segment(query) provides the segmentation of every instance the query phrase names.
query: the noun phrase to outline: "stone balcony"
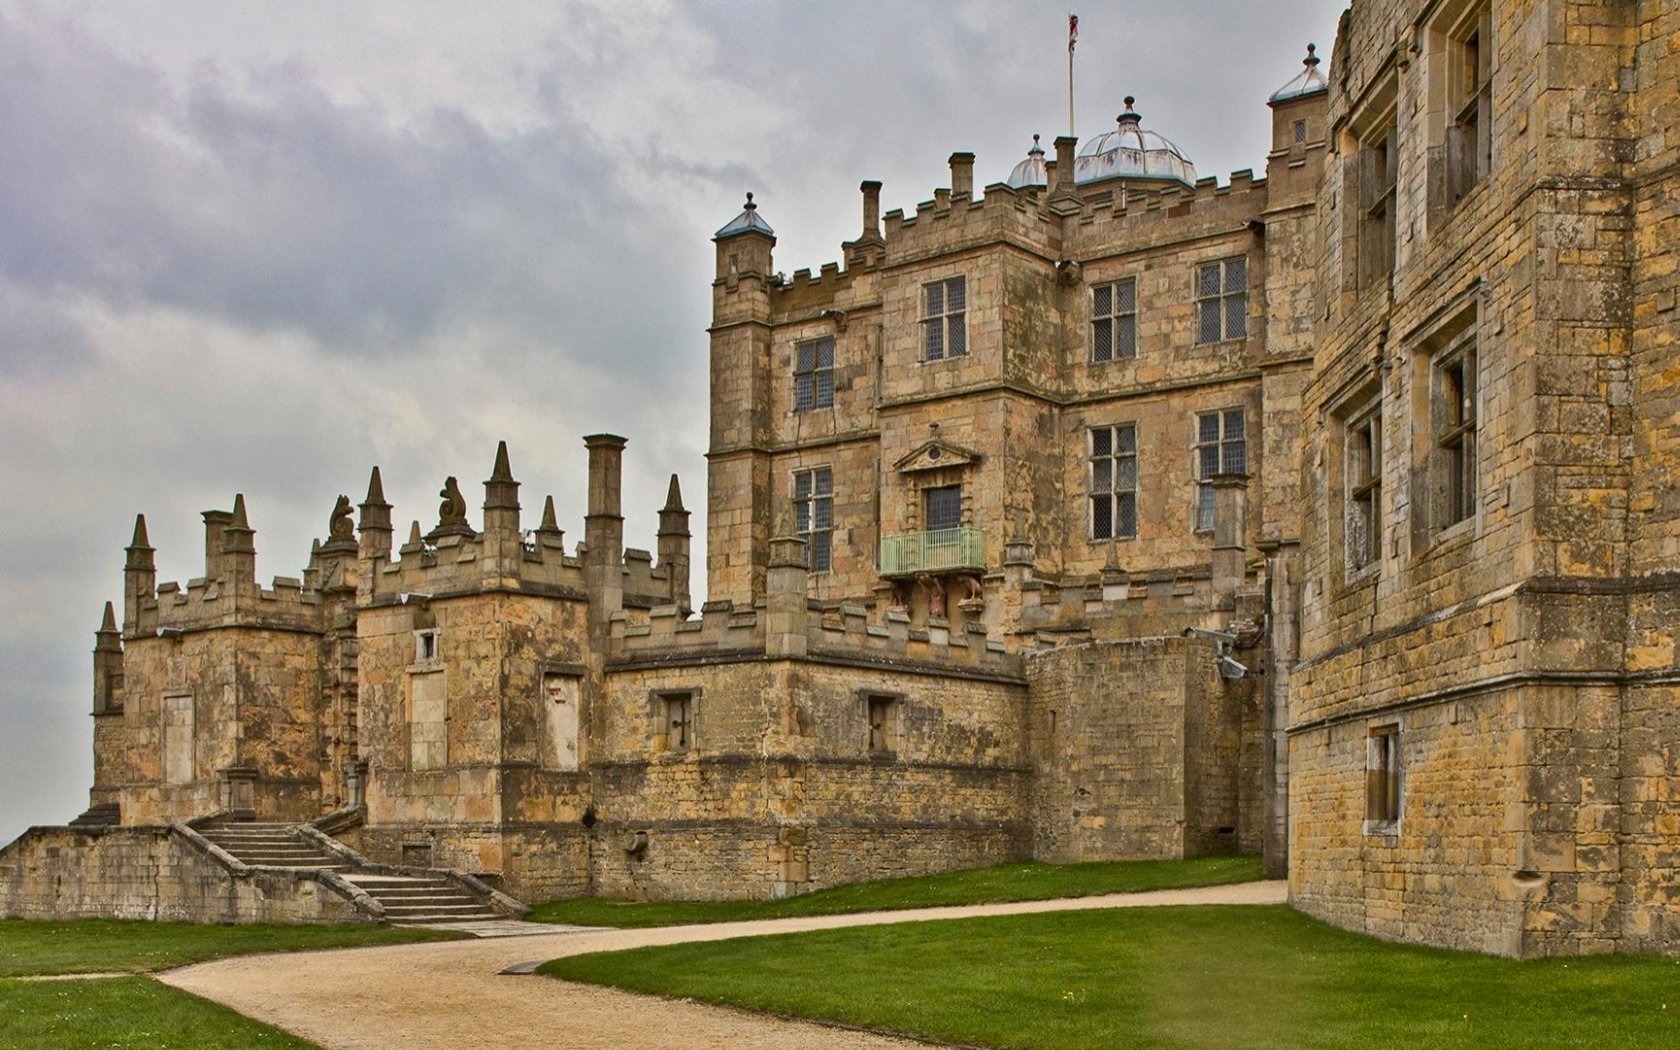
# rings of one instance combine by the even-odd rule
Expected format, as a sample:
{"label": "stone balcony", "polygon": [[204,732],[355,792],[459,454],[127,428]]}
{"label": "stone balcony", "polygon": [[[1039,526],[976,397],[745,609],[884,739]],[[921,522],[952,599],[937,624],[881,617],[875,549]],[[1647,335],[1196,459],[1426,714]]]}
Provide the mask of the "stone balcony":
{"label": "stone balcony", "polygon": [[883,577],[891,578],[930,573],[967,571],[984,571],[986,567],[985,537],[982,530],[970,526],[926,532],[892,534],[882,537],[880,552],[880,572]]}

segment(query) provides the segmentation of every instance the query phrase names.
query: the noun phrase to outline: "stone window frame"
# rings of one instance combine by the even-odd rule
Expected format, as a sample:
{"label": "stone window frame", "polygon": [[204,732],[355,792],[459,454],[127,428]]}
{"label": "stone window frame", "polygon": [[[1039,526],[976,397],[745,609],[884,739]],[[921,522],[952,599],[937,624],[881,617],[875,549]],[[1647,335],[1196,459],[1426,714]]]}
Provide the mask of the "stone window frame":
{"label": "stone window frame", "polygon": [[[864,727],[862,743],[866,755],[891,760],[898,758],[902,742],[903,713],[906,696],[902,693],[870,688],[858,688],[857,696]],[[878,739],[875,712],[882,707],[888,721],[881,728],[883,736]]]}
{"label": "stone window frame", "polygon": [[[1220,473],[1247,474],[1249,432],[1246,406],[1234,405],[1193,412],[1191,417],[1192,487],[1191,518],[1192,532],[1199,534],[1210,534],[1214,527],[1214,490],[1208,479]],[[1218,417],[1218,437],[1211,439],[1206,438],[1203,420],[1210,417]],[[1209,449],[1214,450],[1219,469],[1211,472],[1207,470],[1206,456]],[[1228,422],[1233,415],[1241,420],[1240,435],[1231,437]],[[1231,459],[1230,445],[1239,446],[1239,460]]]}
{"label": "stone window frame", "polygon": [[1350,121],[1358,212],[1355,223],[1357,287],[1363,290],[1386,285],[1396,269],[1398,249],[1398,178],[1400,159],[1400,143],[1398,127],[1398,83],[1392,73]]}
{"label": "stone window frame", "polygon": [[1404,810],[1404,775],[1401,745],[1401,727],[1397,721],[1369,727],[1365,736],[1365,757],[1366,813],[1362,831],[1367,836],[1397,837]]}
{"label": "stone window frame", "polygon": [[1384,520],[1383,477],[1385,458],[1385,433],[1380,390],[1356,397],[1342,417],[1342,481],[1343,563],[1347,580],[1355,580],[1374,571],[1383,559]]}
{"label": "stone window frame", "polygon": [[793,354],[794,370],[794,413],[800,413],[833,407],[835,402],[835,367],[836,339],[832,334],[796,341]]}
{"label": "stone window frame", "polygon": [[1139,311],[1137,277],[1125,277],[1092,285],[1090,291],[1090,333],[1088,362],[1096,364],[1135,359],[1137,355],[1137,326]]}
{"label": "stone window frame", "polygon": [[958,274],[924,282],[920,287],[920,322],[922,329],[922,361],[926,363],[965,357],[970,353],[966,321],[966,274]]}
{"label": "stone window frame", "polygon": [[[681,754],[695,753],[698,749],[699,712],[702,689],[698,686],[651,689],[648,694],[649,712],[653,730],[654,743],[663,742],[662,752]],[[673,704],[683,704],[684,741],[674,745],[670,738],[671,715]]]}
{"label": "stone window frame", "polygon": [[[1247,254],[1238,254],[1196,264],[1193,274],[1192,294],[1195,305],[1195,346],[1207,346],[1248,338],[1247,311],[1250,269]],[[1208,320],[1211,315],[1217,322],[1217,328],[1210,328]],[[1234,270],[1239,276],[1233,281],[1233,264],[1241,264]],[[1237,308],[1233,325],[1233,307]]]}
{"label": "stone window frame", "polygon": [[441,629],[433,626],[414,629],[412,633],[414,641],[413,666],[433,667],[441,662]]}
{"label": "stone window frame", "polygon": [[[1138,425],[1134,420],[1087,428],[1086,441],[1087,538],[1093,543],[1136,539],[1138,535],[1139,505],[1138,497],[1140,457],[1137,436]],[[1108,526],[1105,534],[1099,530],[1099,505],[1107,504]],[[1130,486],[1122,488],[1119,477],[1122,465],[1130,461]],[[1129,531],[1120,528],[1125,522],[1126,497],[1130,497]],[[1107,467],[1106,489],[1101,487],[1099,463]],[[1106,435],[1106,452],[1099,452],[1098,432]],[[1129,435],[1129,451],[1122,451],[1122,433]]]}
{"label": "stone window frame", "polygon": [[[1410,340],[1413,478],[1412,519],[1414,553],[1422,554],[1446,541],[1479,530],[1483,481],[1481,464],[1484,385],[1479,374],[1483,364],[1480,342],[1482,285],[1478,282],[1437,314],[1437,319],[1422,335]],[[1454,372],[1469,380],[1470,391],[1457,390],[1452,410],[1446,402],[1447,384]]]}
{"label": "stone window frame", "polygon": [[790,477],[789,496],[794,512],[796,534],[806,541],[807,570],[812,574],[827,573],[833,570],[834,498],[833,470],[831,465],[823,464],[792,470]]}
{"label": "stone window frame", "polygon": [[1333,208],[1341,204],[1341,288],[1358,291],[1385,286],[1391,281],[1398,257],[1398,179],[1400,158],[1398,70],[1391,59],[1352,108],[1349,117],[1338,125],[1336,133],[1343,185],[1341,193],[1333,197]]}
{"label": "stone window frame", "polygon": [[1430,181],[1441,212],[1453,210],[1478,186],[1485,183],[1494,166],[1493,115],[1493,84],[1496,73],[1494,29],[1491,0],[1449,0],[1433,14],[1423,32],[1428,58],[1427,96],[1430,115],[1431,148],[1439,151],[1440,176]]}

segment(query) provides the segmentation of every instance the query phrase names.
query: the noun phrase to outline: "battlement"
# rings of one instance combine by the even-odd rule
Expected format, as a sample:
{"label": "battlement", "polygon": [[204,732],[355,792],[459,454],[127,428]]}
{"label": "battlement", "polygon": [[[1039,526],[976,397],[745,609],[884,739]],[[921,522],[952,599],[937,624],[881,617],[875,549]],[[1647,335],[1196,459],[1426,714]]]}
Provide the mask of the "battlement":
{"label": "battlement", "polygon": [[865,255],[849,254],[854,242],[847,242],[849,266],[834,262],[823,263],[816,274],[806,267],[769,288],[773,311],[780,314],[832,304],[852,292],[860,277],[885,267],[950,253],[973,244],[1007,242],[1049,258],[1079,258],[1087,248],[1106,251],[1118,237],[1142,250],[1162,242],[1225,233],[1256,221],[1268,205],[1268,183],[1248,168],[1233,172],[1223,184],[1214,176],[1199,178],[1194,187],[1171,186],[1144,188],[1115,185],[1080,188],[1074,197],[1050,208],[1048,191],[1040,188],[1017,189],[1002,183],[987,184],[981,197],[938,189],[933,199],[920,202],[911,212],[896,208],[885,213],[878,251]]}
{"label": "battlement", "polygon": [[[411,594],[434,596],[510,590],[645,608],[688,602],[688,515],[674,477],[666,504],[660,511],[659,563],[648,549],[621,549],[621,527],[604,531],[599,557],[618,566],[619,587],[595,596],[588,585],[589,548],[581,543],[568,555],[551,498],[546,498],[541,523],[535,530],[521,529],[517,489],[502,442],[485,493],[482,531],[467,523],[466,503],[453,476],[444,483],[438,525],[428,534],[414,521],[406,543],[392,549],[391,505],[385,501],[378,467],[373,469],[357,530],[348,497],[340,495],[328,520],[328,540],[316,542],[301,577],[276,577],[268,588],[256,583],[254,531],[247,520],[243,496],[237,497],[233,511],[206,510],[206,574],[186,581],[157,584],[154,557],[142,515],[137,521],[125,569],[124,635],[133,638],[226,626],[252,626],[318,632],[325,629],[329,609],[347,604],[361,607],[385,604]],[[617,521],[619,475],[601,464],[591,447],[591,516]]]}
{"label": "battlement", "polygon": [[802,645],[788,645],[770,630],[769,601],[762,599],[745,609],[729,601],[707,602],[698,618],[683,619],[674,606],[663,606],[644,613],[632,609],[614,615],[611,622],[612,659],[619,662],[683,663],[721,656],[815,657],[884,665],[918,665],[1007,676],[1019,676],[1019,658],[977,622],[953,629],[949,621],[934,618],[915,628],[907,611],[888,609],[874,622],[868,609],[851,603],[832,606],[810,599],[804,599]]}

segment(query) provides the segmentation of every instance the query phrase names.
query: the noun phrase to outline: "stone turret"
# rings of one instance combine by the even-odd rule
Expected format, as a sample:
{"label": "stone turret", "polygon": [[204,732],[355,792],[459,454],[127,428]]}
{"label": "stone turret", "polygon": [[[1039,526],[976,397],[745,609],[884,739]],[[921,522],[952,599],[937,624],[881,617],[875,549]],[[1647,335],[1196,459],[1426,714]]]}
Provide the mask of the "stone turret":
{"label": "stone turret", "polygon": [[668,571],[672,604],[677,606],[682,616],[686,618],[692,610],[690,586],[690,544],[689,513],[683,505],[678,476],[672,473],[665,505],[660,511],[657,538],[659,565]]}
{"label": "stone turret", "polygon": [[[711,400],[708,493],[713,512],[708,517],[708,592],[710,599],[749,602],[762,591],[768,539],[770,464],[765,448],[771,443],[771,306],[774,232],[760,215],[749,193],[743,212],[717,232],[717,278],[714,282],[710,353]],[[736,508],[731,494],[750,493],[751,508]],[[726,513],[724,509],[746,509],[748,513]]]}

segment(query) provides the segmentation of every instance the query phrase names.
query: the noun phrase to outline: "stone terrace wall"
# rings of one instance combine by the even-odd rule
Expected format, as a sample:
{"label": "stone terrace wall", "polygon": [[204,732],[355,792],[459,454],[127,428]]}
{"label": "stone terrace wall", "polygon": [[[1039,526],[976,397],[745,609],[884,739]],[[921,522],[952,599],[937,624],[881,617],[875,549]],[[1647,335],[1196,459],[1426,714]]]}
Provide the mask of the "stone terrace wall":
{"label": "stone terrace wall", "polygon": [[170,832],[170,828],[134,826],[95,830],[36,826],[0,852],[0,918],[56,919],[111,918],[195,922],[340,923],[372,921],[347,901],[315,880],[260,871],[239,878]]}

